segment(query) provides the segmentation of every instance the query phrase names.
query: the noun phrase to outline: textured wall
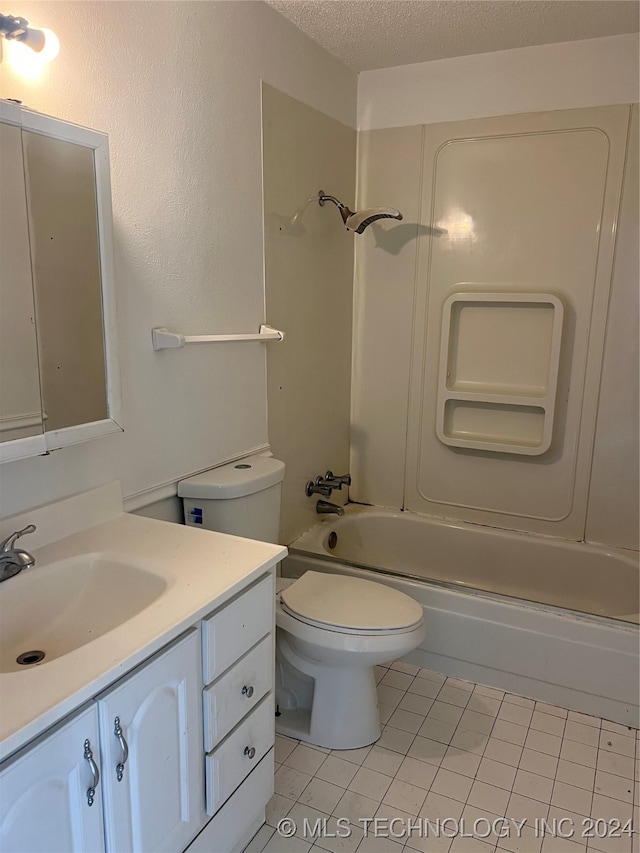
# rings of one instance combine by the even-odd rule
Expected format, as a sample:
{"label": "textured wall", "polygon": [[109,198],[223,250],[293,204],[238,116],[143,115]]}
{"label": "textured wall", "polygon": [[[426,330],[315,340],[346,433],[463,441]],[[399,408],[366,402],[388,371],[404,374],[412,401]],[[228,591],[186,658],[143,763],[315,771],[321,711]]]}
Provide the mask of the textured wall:
{"label": "textured wall", "polygon": [[25,2],[18,11],[35,24],[55,29],[62,44],[60,55],[39,81],[22,81],[3,63],[1,97],[16,98],[35,109],[107,132],[110,136],[124,433],[2,467],[2,516],[118,478],[126,495],[134,495],[179,479],[267,444],[265,354],[263,344],[211,346],[155,353],[151,347],[151,327],[163,325],[188,334],[256,331],[264,318],[261,146],[261,78],[351,126],[355,123],[356,77],[264,3],[245,2],[123,3]]}

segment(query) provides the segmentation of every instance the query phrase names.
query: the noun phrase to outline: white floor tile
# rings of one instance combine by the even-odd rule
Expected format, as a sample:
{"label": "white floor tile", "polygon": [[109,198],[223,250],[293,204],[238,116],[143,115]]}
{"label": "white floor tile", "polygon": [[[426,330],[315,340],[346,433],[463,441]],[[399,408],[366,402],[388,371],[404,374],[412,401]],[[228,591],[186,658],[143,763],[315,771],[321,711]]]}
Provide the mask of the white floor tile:
{"label": "white floor tile", "polygon": [[551,800],[551,804],[560,808],[586,816],[590,814],[593,792],[562,782],[556,781],[554,787]]}
{"label": "white floor tile", "polygon": [[375,800],[381,802],[392,781],[392,778],[376,771],[365,767],[360,767],[349,785],[350,790]]}
{"label": "white floor tile", "polygon": [[408,812],[414,816],[418,815],[425,801],[427,794],[427,790],[396,778],[392,783],[385,794],[383,802],[388,805],[393,806]]}
{"label": "white floor tile", "polygon": [[474,692],[471,696],[467,705],[467,709],[491,716],[496,717],[501,706],[501,699],[498,699],[483,695],[474,691]]}
{"label": "white floor tile", "polygon": [[519,765],[523,749],[518,745],[500,740],[492,736],[487,743],[484,753],[484,757],[515,767]]}
{"label": "white floor tile", "polygon": [[555,757],[559,757],[562,741],[560,737],[531,729],[529,729],[525,743],[526,747]]}
{"label": "white floor tile", "polygon": [[275,831],[271,838],[263,850],[263,853],[307,853],[311,848],[311,843],[305,841],[295,836],[288,838],[281,836]]}
{"label": "white floor tile", "polygon": [[468,797],[468,803],[492,813],[500,815],[504,815],[506,810],[510,795],[508,791],[475,779]]}
{"label": "white floor tile", "polygon": [[431,698],[416,693],[412,693],[408,691],[403,696],[398,706],[399,709],[426,716],[435,700]]}
{"label": "white floor tile", "polygon": [[560,759],[556,776],[557,781],[563,782],[570,785],[588,790],[593,791],[595,775],[595,769],[586,767],[579,764]]}
{"label": "white floor tile", "polygon": [[413,693],[430,698],[435,699],[440,691],[442,684],[433,680],[421,677],[420,673],[414,680],[408,689],[408,693]]}
{"label": "white floor tile", "polygon": [[414,676],[393,670],[388,670],[382,679],[380,683],[381,686],[386,686],[405,691],[407,690],[414,680]]}
{"label": "white floor tile", "polygon": [[331,754],[326,759],[315,775],[320,779],[346,789],[357,772],[358,765],[341,758],[336,754]]}
{"label": "white floor tile", "polygon": [[[636,730],[562,708],[417,668],[401,661],[376,668],[383,733],[376,745],[354,750],[329,750],[277,735],[275,793],[266,809],[266,823],[243,853],[351,853],[491,853],[494,849],[503,853],[640,853],[640,835],[632,842],[627,838],[581,838],[584,819],[625,820],[634,815],[640,823],[640,743]],[[473,822],[482,817],[485,822],[473,837],[425,836],[414,830],[408,838],[404,824],[417,818]],[[570,839],[534,832],[534,821],[572,820],[577,832]],[[508,838],[480,837],[492,818],[526,822],[518,839],[514,823]],[[297,837],[304,834],[305,819],[309,837],[281,838],[273,828],[285,816],[297,822]],[[376,817],[381,823],[377,836],[364,834],[362,820]],[[399,838],[384,830],[395,817]],[[339,819],[350,822],[347,833],[340,833]]]}
{"label": "white floor tile", "polygon": [[521,769],[519,769],[516,774],[513,787],[514,792],[527,797],[546,803],[550,803],[553,787],[553,780],[543,776]]}
{"label": "white floor tile", "polygon": [[565,728],[564,735],[564,739],[575,741],[587,746],[597,746],[600,732],[596,728],[572,721],[567,721]]}
{"label": "white floor tile", "polygon": [[631,757],[635,757],[635,741],[633,737],[625,736],[605,730],[600,732],[599,747],[602,750],[608,751]]}
{"label": "white floor tile", "polygon": [[266,823],[275,827],[282,818],[285,817],[294,805],[294,801],[275,792],[266,807]]}
{"label": "white floor tile", "polygon": [[283,765],[275,774],[275,792],[291,799],[297,800],[311,780],[311,775]]}
{"label": "white floor tile", "polygon": [[363,837],[363,831],[361,827],[351,824],[347,827],[342,824],[338,824],[336,817],[332,817],[327,821],[326,828],[326,832],[320,837],[316,839],[313,850],[319,849],[330,851],[330,853],[355,853],[355,852]]}
{"label": "white floor tile", "polygon": [[599,750],[597,757],[597,769],[606,772],[632,779],[634,778],[634,760],[630,757],[616,753],[603,750]]}
{"label": "white floor tile", "polygon": [[551,734],[555,735],[562,736],[565,728],[565,717],[543,712],[538,707],[534,711],[530,725],[531,728]]}
{"label": "white floor tile", "polygon": [[298,744],[295,748],[287,757],[284,762],[285,765],[299,770],[312,776],[324,761],[327,755],[302,744]]}
{"label": "white floor tile", "polygon": [[338,802],[333,812],[335,818],[345,818],[355,825],[362,826],[361,819],[373,818],[380,804],[378,801],[361,795],[353,791],[347,790]]}
{"label": "white floor tile", "polygon": [[560,758],[575,763],[589,767],[596,768],[597,755],[598,751],[596,747],[588,746],[572,741],[564,739],[562,743]]}
{"label": "white floor tile", "polygon": [[344,793],[344,789],[333,784],[317,778],[314,778],[308,785],[299,797],[299,802],[318,810],[327,814],[331,814]]}
{"label": "white floor tile", "polygon": [[369,752],[371,748],[370,746],[360,748],[351,750],[335,750],[331,753],[342,759],[358,765],[362,764]]}
{"label": "white floor tile", "polygon": [[404,696],[405,695],[405,691],[382,684],[378,684],[377,691],[378,701],[395,709]]}
{"label": "white floor tile", "polygon": [[607,773],[601,770],[597,770],[595,776],[594,793],[601,794],[608,797],[630,803],[633,801],[633,780]]}
{"label": "white floor tile", "polygon": [[457,725],[464,712],[464,708],[459,706],[440,701],[440,693],[438,699],[434,702],[427,715],[427,719],[435,719]]}
{"label": "white floor tile", "polygon": [[447,681],[438,695],[438,701],[444,702],[464,708],[469,702],[471,695],[471,691],[467,689],[455,686],[449,681]]}
{"label": "white floor tile", "polygon": [[364,762],[363,766],[379,772],[391,777],[395,775],[403,760],[403,755],[397,752],[385,749],[375,745],[371,749]]}
{"label": "white floor tile", "polygon": [[407,753],[415,736],[414,734],[402,731],[389,726],[385,726],[382,731],[381,737],[377,742],[377,746],[404,754]]}
{"label": "white floor tile", "polygon": [[450,746],[441,762],[441,767],[474,779],[481,760],[481,755],[471,752],[464,752],[453,746]]}
{"label": "white floor tile", "polygon": [[495,761],[487,758],[482,758],[476,777],[478,780],[483,781],[495,786],[511,791],[516,773],[516,768]]}
{"label": "white floor tile", "polygon": [[461,718],[459,724],[461,728],[468,729],[489,735],[496,721],[494,717],[469,710],[465,710]]}
{"label": "white floor tile", "polygon": [[522,795],[514,792],[511,795],[505,815],[519,823],[526,819],[526,825],[530,827],[536,826],[536,822],[539,822],[547,818],[549,810],[549,804]]}
{"label": "white floor tile", "polygon": [[401,730],[415,734],[417,733],[424,721],[424,716],[404,710],[398,709],[392,715],[388,721],[388,725]]}
{"label": "white floor tile", "polygon": [[491,732],[491,736],[500,740],[521,746],[524,745],[528,731],[527,727],[501,719],[497,719]]}
{"label": "white floor tile", "polygon": [[519,767],[524,770],[549,778],[554,779],[556,775],[558,764],[558,760],[555,756],[551,756],[525,747],[521,757]]}
{"label": "white floor tile", "polygon": [[417,736],[414,740],[407,754],[411,757],[421,760],[434,765],[439,766],[447,750],[447,744],[424,737]]}
{"label": "white floor tile", "polygon": [[472,779],[441,767],[438,771],[430,789],[446,797],[463,802],[466,802],[473,783]]}
{"label": "white floor tile", "polygon": [[438,770],[436,766],[427,763],[411,757],[406,757],[399,768],[396,773],[396,778],[424,789],[429,790]]}
{"label": "white floor tile", "polygon": [[503,720],[523,726],[529,726],[533,713],[533,708],[511,703],[507,701],[507,696],[502,704],[497,716],[499,720]]}

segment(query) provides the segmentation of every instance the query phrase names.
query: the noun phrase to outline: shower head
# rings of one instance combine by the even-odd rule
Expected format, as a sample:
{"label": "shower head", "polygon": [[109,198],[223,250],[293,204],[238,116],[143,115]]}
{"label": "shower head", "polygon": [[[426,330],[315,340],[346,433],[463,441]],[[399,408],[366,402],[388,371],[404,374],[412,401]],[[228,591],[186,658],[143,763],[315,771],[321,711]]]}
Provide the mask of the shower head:
{"label": "shower head", "polygon": [[326,201],[330,201],[338,208],[343,220],[345,226],[347,230],[360,234],[372,223],[380,219],[389,218],[400,220],[404,219],[402,215],[397,209],[380,207],[364,209],[360,211],[353,212],[336,198],[330,195],[326,195],[321,190],[318,194],[318,204],[323,207]]}

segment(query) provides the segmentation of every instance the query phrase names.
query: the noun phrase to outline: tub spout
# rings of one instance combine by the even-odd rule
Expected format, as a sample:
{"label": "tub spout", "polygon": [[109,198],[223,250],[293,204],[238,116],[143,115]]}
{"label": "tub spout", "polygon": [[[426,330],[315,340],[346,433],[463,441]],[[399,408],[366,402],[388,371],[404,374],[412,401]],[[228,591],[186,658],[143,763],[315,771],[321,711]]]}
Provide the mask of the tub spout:
{"label": "tub spout", "polygon": [[320,514],[335,514],[339,516],[344,516],[344,509],[343,507],[324,500],[318,500],[316,504],[316,512]]}

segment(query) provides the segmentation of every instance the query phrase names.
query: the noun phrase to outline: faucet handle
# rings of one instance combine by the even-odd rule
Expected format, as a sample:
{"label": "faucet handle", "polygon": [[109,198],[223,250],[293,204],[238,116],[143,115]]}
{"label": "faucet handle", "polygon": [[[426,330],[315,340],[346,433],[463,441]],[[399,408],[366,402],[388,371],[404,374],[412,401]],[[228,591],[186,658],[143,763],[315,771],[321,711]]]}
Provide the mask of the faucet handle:
{"label": "faucet handle", "polygon": [[315,483],[310,480],[306,483],[305,490],[306,497],[310,497],[314,494],[320,494],[326,497],[330,497],[332,489],[331,486],[320,481],[319,477]]}
{"label": "faucet handle", "polygon": [[30,524],[21,530],[13,532],[0,543],[0,553],[5,552],[12,549],[17,539],[24,535],[34,532],[36,529],[36,525]]}
{"label": "faucet handle", "polygon": [[327,471],[324,478],[325,481],[332,481],[338,484],[336,487],[340,489],[342,488],[342,485],[350,486],[352,481],[351,477],[348,473],[340,476],[334,475],[331,471]]}

